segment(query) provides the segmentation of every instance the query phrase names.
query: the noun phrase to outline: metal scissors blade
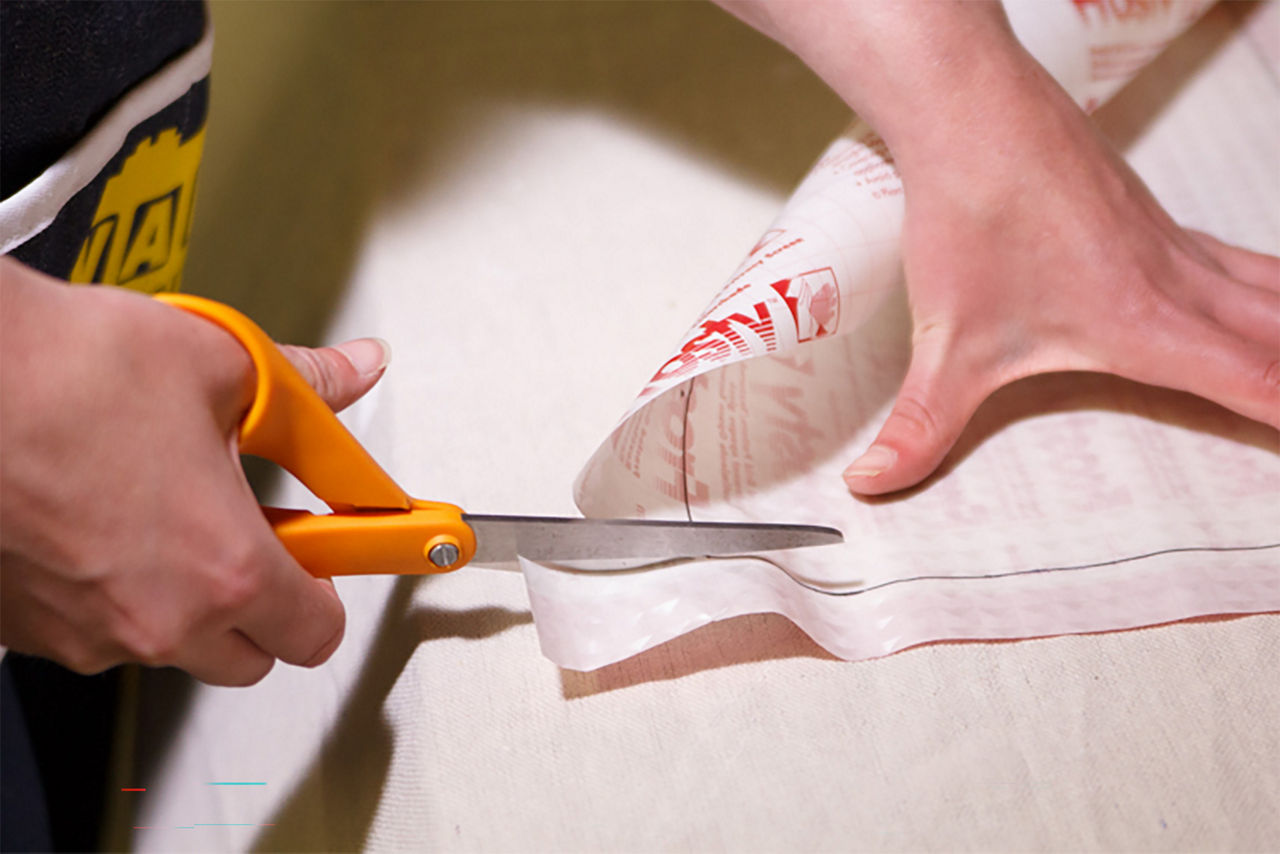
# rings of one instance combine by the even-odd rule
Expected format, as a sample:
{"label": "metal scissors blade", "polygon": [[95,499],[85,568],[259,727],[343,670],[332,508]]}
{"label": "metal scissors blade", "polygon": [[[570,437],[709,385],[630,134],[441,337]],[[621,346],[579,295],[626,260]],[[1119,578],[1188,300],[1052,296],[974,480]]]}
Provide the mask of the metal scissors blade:
{"label": "metal scissors blade", "polygon": [[475,533],[477,543],[474,563],[507,563],[519,557],[548,562],[601,563],[601,568],[617,569],[676,558],[733,555],[842,543],[842,532],[831,528],[807,525],[759,523],[686,522],[657,520],[599,519],[463,514],[463,519]]}

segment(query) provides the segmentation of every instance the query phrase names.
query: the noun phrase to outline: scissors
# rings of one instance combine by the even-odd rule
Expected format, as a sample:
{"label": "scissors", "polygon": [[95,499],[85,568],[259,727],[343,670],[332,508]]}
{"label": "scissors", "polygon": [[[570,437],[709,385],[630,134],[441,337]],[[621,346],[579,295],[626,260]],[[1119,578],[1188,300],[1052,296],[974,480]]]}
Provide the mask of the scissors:
{"label": "scissors", "polygon": [[253,400],[239,427],[239,451],[271,460],[292,474],[333,510],[329,514],[313,514],[302,510],[263,507],[267,520],[292,556],[313,576],[443,573],[469,564],[508,564],[521,556],[541,562],[569,564],[579,569],[622,570],[677,558],[746,554],[843,542],[842,534],[834,529],[809,525],[690,522],[468,514],[453,504],[412,498],[388,475],[277,348],[274,342],[248,317],[222,303],[190,295],[166,293],[156,299],[210,321],[233,335],[247,351],[258,373]]}

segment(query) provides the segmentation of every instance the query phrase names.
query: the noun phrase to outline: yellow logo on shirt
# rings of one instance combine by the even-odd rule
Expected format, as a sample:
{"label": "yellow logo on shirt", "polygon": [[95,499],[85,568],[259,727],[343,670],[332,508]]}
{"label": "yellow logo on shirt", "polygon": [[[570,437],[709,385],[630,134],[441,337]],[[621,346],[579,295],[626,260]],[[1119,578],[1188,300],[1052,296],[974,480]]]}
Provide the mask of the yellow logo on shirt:
{"label": "yellow logo on shirt", "polygon": [[124,163],[120,173],[107,180],[89,231],[69,278],[70,282],[114,284],[149,293],[178,290],[189,240],[197,173],[203,147],[204,129],[182,142],[176,129],[169,129],[142,141]]}

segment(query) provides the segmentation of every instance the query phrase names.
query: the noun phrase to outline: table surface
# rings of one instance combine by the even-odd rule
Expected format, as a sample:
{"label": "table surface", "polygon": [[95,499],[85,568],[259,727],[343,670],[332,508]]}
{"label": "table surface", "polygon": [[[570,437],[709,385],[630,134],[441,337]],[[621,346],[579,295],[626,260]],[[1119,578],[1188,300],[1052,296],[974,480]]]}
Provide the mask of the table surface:
{"label": "table surface", "polygon": [[[337,582],[348,609],[348,638],[329,664],[311,671],[281,665],[253,689],[208,689],[172,672],[145,673],[119,783],[148,789],[116,800],[117,836],[141,850],[410,850],[561,851],[916,849],[1280,850],[1280,615],[1210,619],[1117,633],[996,643],[937,644],[858,664],[833,660],[784,618],[760,614],[719,623],[593,674],[562,671],[541,657],[520,574],[477,569],[425,580],[358,577]],[[320,343],[373,333],[391,341],[396,356],[381,386],[346,417],[359,437],[410,492],[484,512],[572,514],[571,480],[710,296],[764,230],[813,159],[848,120],[848,110],[790,55],[707,4],[213,4],[217,46],[211,122],[186,288],[242,307],[281,340]],[[1097,116],[1158,194],[1179,219],[1263,250],[1280,251],[1280,166],[1194,152],[1195,169],[1174,170],[1205,105],[1241,97],[1280,129],[1280,17],[1275,6],[1216,8]],[[1240,181],[1264,186],[1263,205],[1231,202]],[[273,482],[263,492],[286,504],[303,500],[297,484]]]}

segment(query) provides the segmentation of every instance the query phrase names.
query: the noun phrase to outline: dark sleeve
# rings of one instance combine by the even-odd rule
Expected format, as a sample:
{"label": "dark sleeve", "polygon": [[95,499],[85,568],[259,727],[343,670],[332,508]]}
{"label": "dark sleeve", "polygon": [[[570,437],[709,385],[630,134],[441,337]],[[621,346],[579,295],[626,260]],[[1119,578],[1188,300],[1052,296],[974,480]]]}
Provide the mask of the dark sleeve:
{"label": "dark sleeve", "polygon": [[3,0],[0,9],[0,199],[9,198],[69,150],[126,92],[200,40],[206,28],[206,10],[198,0],[84,0],[75,2]]}

